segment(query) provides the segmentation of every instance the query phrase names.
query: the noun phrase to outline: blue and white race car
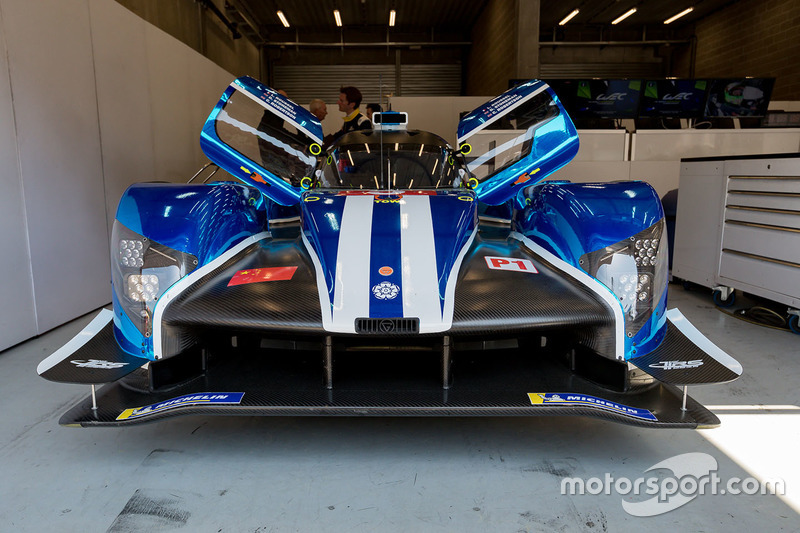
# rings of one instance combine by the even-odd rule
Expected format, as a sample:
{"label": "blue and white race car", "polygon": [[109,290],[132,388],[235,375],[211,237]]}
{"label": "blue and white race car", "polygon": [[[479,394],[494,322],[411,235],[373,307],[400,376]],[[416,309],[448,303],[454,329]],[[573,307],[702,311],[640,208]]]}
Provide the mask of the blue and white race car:
{"label": "blue and white race car", "polygon": [[[584,415],[644,426],[696,428],[718,425],[717,417],[685,394],[688,385],[731,381],[741,375],[741,365],[701,335],[676,309],[667,311],[668,253],[663,209],[655,191],[645,182],[579,183],[542,180],[572,160],[578,149],[578,133],[552,89],[538,80],[524,83],[469,113],[459,123],[457,148],[432,133],[408,130],[406,113],[376,113],[373,129],[347,133],[323,150],[322,126],[311,114],[257,80],[244,77],[229,85],[203,127],[200,145],[211,160],[241,181],[195,184],[146,183],[131,186],[120,199],[111,239],[112,310],[103,310],[78,336],[38,365],[39,374],[48,380],[92,384],[92,395],[61,417],[61,425],[128,425],[184,414],[274,415]],[[503,122],[506,141],[485,143],[486,130]]]}

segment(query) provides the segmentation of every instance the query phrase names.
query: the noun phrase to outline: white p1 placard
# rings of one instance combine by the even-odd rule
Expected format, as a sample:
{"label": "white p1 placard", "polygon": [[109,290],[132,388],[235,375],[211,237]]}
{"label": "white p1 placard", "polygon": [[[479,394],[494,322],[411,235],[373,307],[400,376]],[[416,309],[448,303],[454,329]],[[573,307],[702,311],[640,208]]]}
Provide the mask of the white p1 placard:
{"label": "white p1 placard", "polygon": [[539,274],[531,260],[504,257],[486,256],[485,258],[488,268],[499,270],[507,270],[535,274]]}

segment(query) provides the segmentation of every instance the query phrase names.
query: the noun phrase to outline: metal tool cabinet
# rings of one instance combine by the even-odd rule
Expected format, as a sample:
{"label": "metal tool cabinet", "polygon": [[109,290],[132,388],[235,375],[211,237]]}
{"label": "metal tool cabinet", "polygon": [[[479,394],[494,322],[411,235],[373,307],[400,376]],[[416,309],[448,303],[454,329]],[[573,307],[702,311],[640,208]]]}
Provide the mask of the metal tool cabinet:
{"label": "metal tool cabinet", "polygon": [[730,299],[735,288],[787,305],[796,332],[800,305],[800,154],[778,154],[774,155],[684,159],[681,163],[681,169],[672,276],[715,289],[715,299],[723,302]]}

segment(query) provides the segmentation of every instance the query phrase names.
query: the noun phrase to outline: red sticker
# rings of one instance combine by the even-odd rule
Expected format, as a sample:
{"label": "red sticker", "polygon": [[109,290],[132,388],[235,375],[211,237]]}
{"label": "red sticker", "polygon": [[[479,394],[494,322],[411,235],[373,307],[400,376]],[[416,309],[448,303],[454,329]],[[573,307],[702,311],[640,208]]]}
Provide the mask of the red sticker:
{"label": "red sticker", "polygon": [[393,273],[393,269],[388,266],[384,266],[379,268],[379,273],[384,276],[388,276],[392,274]]}
{"label": "red sticker", "polygon": [[500,257],[486,256],[485,258],[487,265],[490,269],[505,270],[538,274],[538,272],[531,260],[525,259],[520,259],[504,257]]}
{"label": "red sticker", "polygon": [[229,288],[231,286],[268,281],[273,281],[290,280],[293,276],[298,267],[296,266],[289,266],[285,267],[274,267],[251,269],[238,271],[231,279],[228,284]]}

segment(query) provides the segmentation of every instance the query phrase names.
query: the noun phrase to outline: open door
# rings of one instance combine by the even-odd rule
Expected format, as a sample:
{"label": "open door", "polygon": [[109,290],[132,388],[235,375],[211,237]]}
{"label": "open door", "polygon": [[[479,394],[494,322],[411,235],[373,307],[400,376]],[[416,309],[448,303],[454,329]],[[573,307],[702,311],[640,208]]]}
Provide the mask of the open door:
{"label": "open door", "polygon": [[536,80],[532,80],[513,88],[466,115],[459,123],[457,135],[458,144],[467,161],[468,168],[473,175],[471,181],[478,197],[482,202],[492,205],[499,205],[512,198],[521,188],[529,186],[543,179],[569,162],[577,153],[579,146],[577,131],[557,96],[546,83]]}
{"label": "open door", "polygon": [[228,87],[204,124],[201,135],[201,146],[205,154],[215,163],[245,183],[257,188],[268,197],[277,203],[288,206],[299,202],[305,177],[312,177],[318,157],[322,151],[322,128],[320,122],[308,111],[272,89],[248,76],[237,79]]}

